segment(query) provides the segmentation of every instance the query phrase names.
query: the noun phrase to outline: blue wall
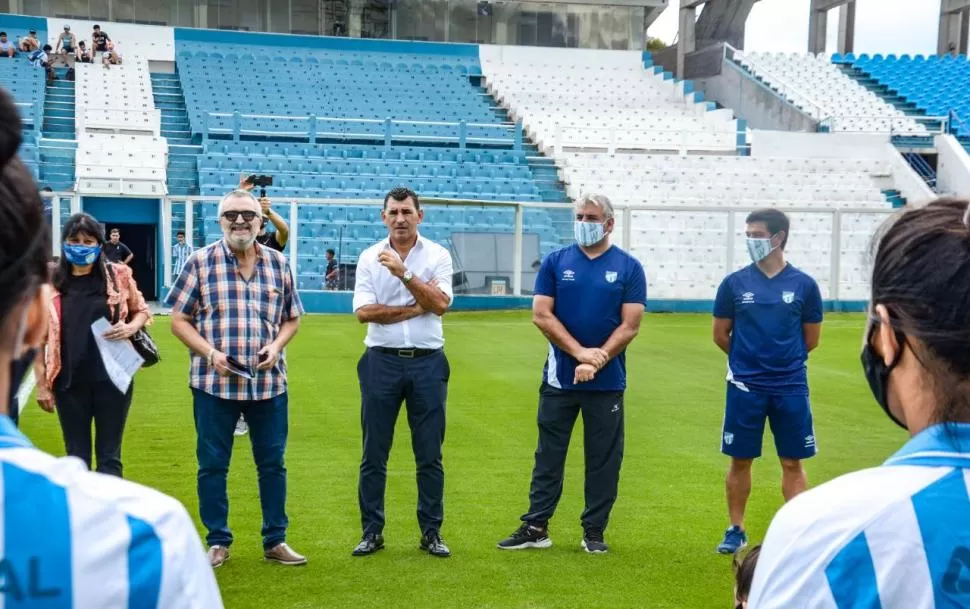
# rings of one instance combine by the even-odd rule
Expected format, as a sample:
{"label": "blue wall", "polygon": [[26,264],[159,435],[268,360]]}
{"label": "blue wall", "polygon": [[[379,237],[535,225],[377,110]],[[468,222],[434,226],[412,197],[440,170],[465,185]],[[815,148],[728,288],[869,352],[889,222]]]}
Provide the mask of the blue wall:
{"label": "blue wall", "polygon": [[354,52],[380,52],[410,54],[429,54],[454,56],[478,59],[479,51],[478,45],[470,44],[411,41],[400,41],[336,37],[257,33],[183,28],[175,28],[176,50],[179,50],[179,43],[189,42],[233,44],[251,46],[254,55],[263,47],[295,47]]}
{"label": "blue wall", "polygon": [[15,42],[18,36],[26,37],[30,29],[37,30],[37,36],[42,45],[47,41],[47,18],[0,13],[0,30],[4,31],[8,33],[8,40]]}
{"label": "blue wall", "polygon": [[151,224],[156,226],[156,284],[159,288],[157,292],[161,293],[161,288],[164,284],[164,256],[160,217],[160,200],[148,198],[90,197],[82,197],[82,210],[92,215],[99,221],[103,223],[128,224]]}

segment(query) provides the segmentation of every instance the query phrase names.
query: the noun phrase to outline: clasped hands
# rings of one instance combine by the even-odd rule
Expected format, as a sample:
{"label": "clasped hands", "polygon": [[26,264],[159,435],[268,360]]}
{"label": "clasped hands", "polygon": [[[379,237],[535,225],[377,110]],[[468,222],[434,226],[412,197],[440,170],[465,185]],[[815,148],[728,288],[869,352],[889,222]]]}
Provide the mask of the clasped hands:
{"label": "clasped hands", "polygon": [[575,370],[573,383],[576,384],[593,380],[596,374],[609,360],[609,355],[604,349],[598,348],[583,348],[576,354],[575,358],[579,363]]}

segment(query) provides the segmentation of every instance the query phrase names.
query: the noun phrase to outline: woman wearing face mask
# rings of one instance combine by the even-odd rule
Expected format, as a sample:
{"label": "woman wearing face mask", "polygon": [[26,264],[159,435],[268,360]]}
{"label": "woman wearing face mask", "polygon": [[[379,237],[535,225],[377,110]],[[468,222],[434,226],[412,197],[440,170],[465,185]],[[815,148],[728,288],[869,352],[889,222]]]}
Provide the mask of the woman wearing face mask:
{"label": "woman wearing face mask", "polygon": [[134,383],[130,384],[126,393],[121,393],[108,377],[91,326],[98,319],[118,320],[104,336],[113,341],[126,340],[151,321],[150,311],[127,266],[108,262],[101,254],[105,241],[101,225],[91,215],[80,213],[70,217],[64,225],[61,261],[54,275],[55,290],[50,301],[50,322],[46,358],[37,361],[38,403],[50,413],[56,408],[68,455],[78,457],[90,468],[92,464],[91,423],[95,425],[94,453],[98,472],[122,477],[121,447],[124,428],[132,397]]}
{"label": "woman wearing face mask", "polygon": [[862,349],[863,370],[876,401],[890,419],[913,437],[881,467],[848,474],[797,497],[777,513],[763,545],[749,600],[750,609],[783,608],[904,607],[908,609],[966,607],[970,594],[970,340],[970,201],[943,199],[903,213],[883,233],[876,246],[869,317]]}
{"label": "woman wearing face mask", "polygon": [[221,609],[220,594],[193,524],[184,508],[175,500],[143,486],[87,471],[75,458],[57,459],[36,449],[13,426],[6,414],[17,390],[46,337],[49,312],[48,260],[51,238],[38,192],[28,168],[15,156],[21,137],[21,125],[12,99],[0,89],[0,315],[0,511],[4,515],[0,522],[0,564],[4,565],[2,596],[9,606],[73,607],[79,609],[126,609],[137,605],[168,609]]}

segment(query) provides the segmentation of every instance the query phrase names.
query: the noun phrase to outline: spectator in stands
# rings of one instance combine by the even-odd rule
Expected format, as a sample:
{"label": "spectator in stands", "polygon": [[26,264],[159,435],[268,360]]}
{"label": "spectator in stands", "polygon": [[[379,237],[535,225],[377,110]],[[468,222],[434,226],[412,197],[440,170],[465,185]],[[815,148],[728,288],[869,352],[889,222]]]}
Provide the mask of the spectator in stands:
{"label": "spectator in stands", "polygon": [[122,438],[131,401],[134,382],[123,393],[110,379],[100,356],[100,351],[91,329],[92,324],[101,319],[118,320],[104,336],[110,340],[126,340],[152,321],[151,313],[128,267],[108,261],[102,254],[105,242],[100,223],[89,214],[80,213],[72,216],[65,224],[62,236],[62,258],[54,277],[54,290],[50,299],[51,322],[48,333],[46,357],[37,361],[36,374],[38,380],[37,401],[47,412],[57,412],[68,454],[80,458],[90,469],[92,462],[91,425],[95,426],[94,451],[99,472],[121,477],[123,470],[121,458]]}
{"label": "spectator in stands", "polygon": [[752,264],[727,276],[718,288],[713,311],[713,341],[728,357],[726,408],[723,422],[721,452],[731,458],[725,484],[730,523],[717,550],[721,554],[732,554],[747,544],[744,515],[751,488],[751,470],[754,459],[760,457],[766,418],[770,423],[782,469],[782,493],[788,501],[807,488],[807,478],[802,461],[816,455],[816,443],[806,370],[807,355],[819,345],[823,315],[820,291],[816,280],[785,261],[784,251],[790,232],[790,222],[785,214],[775,208],[754,211],[746,217],[746,242]]}
{"label": "spectator in stands", "polygon": [[889,419],[913,437],[881,466],[847,474],[796,497],[777,513],[764,540],[749,599],[750,609],[854,607],[967,607],[967,570],[970,563],[970,502],[967,481],[970,477],[970,297],[970,200],[941,199],[905,211],[891,220],[875,237],[868,316],[861,353],[862,368],[875,402]]}
{"label": "spectator in stands", "polygon": [[193,250],[192,246],[187,243],[185,239],[185,233],[182,231],[178,231],[176,237],[177,241],[173,248],[173,254],[175,258],[175,263],[173,272],[174,274],[173,280],[177,278],[187,261]]}
{"label": "spectator in stands", "polygon": [[106,45],[106,49],[102,55],[102,63],[105,68],[107,68],[111,65],[118,65],[122,64],[122,56],[119,49],[117,47],[116,43],[109,40]]}
{"label": "spectator in stands", "polygon": [[78,48],[75,55],[76,60],[82,63],[92,63],[93,61],[92,54],[91,50],[86,47],[85,41],[80,41],[78,44]]}
{"label": "spectator in stands", "polygon": [[16,45],[8,40],[7,32],[0,32],[0,57],[13,58],[16,54]]}
{"label": "spectator in stands", "polygon": [[335,258],[335,250],[329,247],[326,251],[326,255],[327,265],[325,273],[325,287],[329,290],[336,290],[339,276],[339,271],[337,262]]}
{"label": "spectator in stands", "polygon": [[760,553],[760,546],[754,546],[740,562],[738,559],[738,554],[735,554],[735,558],[733,563],[735,572],[735,609],[747,609],[751,587],[757,564]]}
{"label": "spectator in stands", "polygon": [[51,62],[49,54],[52,50],[51,45],[45,44],[42,49],[35,50],[28,55],[28,60],[32,65],[43,68],[46,73],[47,81],[51,82],[57,78]]}
{"label": "spectator in stands", "polygon": [[70,25],[64,25],[63,32],[58,37],[57,50],[56,52],[66,58],[71,55],[75,54],[78,47],[76,36],[70,30]]}
{"label": "spectator in stands", "polygon": [[543,372],[538,408],[538,441],[527,512],[521,517],[522,525],[497,547],[508,550],[551,547],[548,528],[561,496],[568,443],[577,417],[582,412],[586,471],[582,548],[593,555],[609,551],[603,535],[617,495],[624,445],[624,394],[626,387],[625,349],[637,335],[646,304],[646,276],[639,261],[609,242],[615,224],[612,204],[606,196],[591,194],[576,201],[574,233],[577,243],[549,254],[543,261],[535,282],[532,320],[549,342],[549,357]]}
{"label": "spectator in stands", "polygon": [[452,302],[452,260],[449,251],[438,244],[419,235],[418,226],[424,217],[417,194],[406,188],[395,188],[386,195],[381,217],[388,228],[389,236],[364,251],[358,261],[353,306],[358,321],[368,324],[366,349],[357,366],[362,399],[363,457],[360,467],[359,500],[363,529],[362,539],[352,552],[355,557],[369,555],[383,548],[384,506],[387,461],[401,404],[406,403],[417,472],[418,496],[417,516],[421,532],[420,548],[433,556],[448,557],[451,553],[442,538],[444,474],[442,460],[449,365],[443,349],[444,339],[441,319]]}
{"label": "spectator in stands", "polygon": [[104,246],[104,253],[109,262],[120,263],[128,265],[133,258],[133,253],[125,244],[120,241],[120,231],[117,227],[110,230],[110,240]]}
{"label": "spectator in stands", "polygon": [[108,49],[108,44],[111,40],[107,33],[101,30],[100,25],[94,25],[91,37],[93,50],[92,51],[92,55],[98,52],[105,53]]}
{"label": "spectator in stands", "polygon": [[0,523],[0,561],[4,566],[3,596],[7,607],[50,606],[109,609],[124,609],[146,598],[156,609],[221,609],[223,605],[213,573],[208,567],[193,521],[178,501],[140,485],[87,471],[75,458],[56,459],[32,446],[29,440],[13,427],[6,415],[12,408],[9,397],[16,394],[37,353],[41,353],[49,319],[49,274],[50,234],[32,176],[15,154],[21,140],[21,124],[11,97],[0,92],[0,286],[0,419],[0,462],[3,473],[3,517]]}
{"label": "spectator in stands", "polygon": [[41,49],[41,44],[36,35],[36,30],[30,30],[27,37],[19,39],[19,49],[24,52],[31,53]]}
{"label": "spectator in stands", "polygon": [[233,537],[228,524],[227,476],[232,448],[234,426],[243,413],[251,428],[251,444],[258,475],[263,521],[264,558],[286,565],[302,565],[308,561],[285,543],[288,522],[286,514],[286,470],[284,462],[288,425],[288,395],[284,350],[297,331],[303,310],[286,257],[255,242],[261,205],[250,192],[236,189],[221,199],[218,209],[223,239],[196,252],[189,259],[165,301],[172,307],[172,331],[191,351],[190,381],[197,434],[198,486],[201,521],[206,528],[211,566],[218,567],[228,559]]}

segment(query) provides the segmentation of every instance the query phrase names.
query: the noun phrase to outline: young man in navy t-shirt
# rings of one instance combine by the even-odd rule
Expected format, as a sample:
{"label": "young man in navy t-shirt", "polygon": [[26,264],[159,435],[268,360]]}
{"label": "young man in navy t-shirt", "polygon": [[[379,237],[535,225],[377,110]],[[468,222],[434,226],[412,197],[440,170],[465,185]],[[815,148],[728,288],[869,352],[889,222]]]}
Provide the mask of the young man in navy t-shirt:
{"label": "young man in navy t-shirt", "polygon": [[551,546],[547,527],[562,493],[566,455],[572,430],[578,415],[582,411],[586,468],[585,509],[581,517],[584,533],[581,545],[589,554],[608,551],[603,535],[616,496],[624,443],[623,398],[626,385],[625,348],[637,335],[646,304],[646,279],[642,265],[633,256],[610,244],[609,235],[614,227],[613,208],[608,198],[591,194],[576,202],[575,244],[551,253],[543,261],[535,283],[532,319],[549,341],[549,349],[543,375],[538,410],[539,437],[531,486],[529,511],[521,517],[522,527],[497,545],[503,549],[544,548]]}
{"label": "young man in navy t-shirt", "polygon": [[722,452],[732,458],[726,481],[726,492],[731,524],[717,549],[719,553],[733,553],[748,543],[743,520],[751,485],[751,467],[754,459],[760,457],[765,421],[769,421],[782,467],[782,489],[786,502],[807,488],[807,479],[801,461],[816,455],[816,443],[807,382],[806,363],[808,355],[819,343],[823,310],[819,287],[814,279],[786,262],[784,255],[790,224],[786,215],[774,208],[752,212],[747,218],[746,244],[753,263],[727,276],[720,285],[715,298],[713,332],[714,341],[728,356],[726,409],[722,433]]}

